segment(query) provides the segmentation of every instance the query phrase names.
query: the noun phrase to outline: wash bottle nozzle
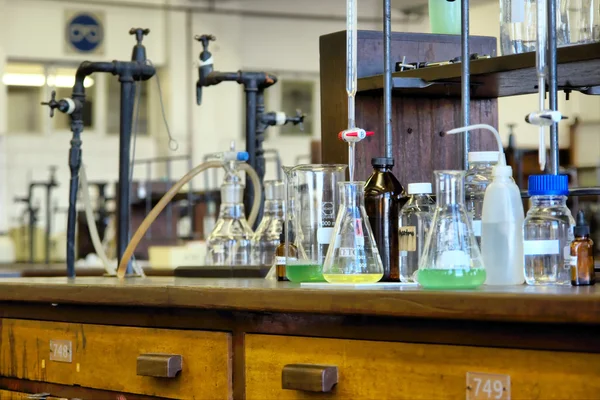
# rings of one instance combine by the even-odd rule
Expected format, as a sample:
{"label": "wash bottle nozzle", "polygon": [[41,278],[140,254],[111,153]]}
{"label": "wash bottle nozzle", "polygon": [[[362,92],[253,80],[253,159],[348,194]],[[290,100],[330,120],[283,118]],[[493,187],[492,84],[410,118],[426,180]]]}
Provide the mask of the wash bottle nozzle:
{"label": "wash bottle nozzle", "polygon": [[502,174],[508,172],[508,170],[504,170],[501,168],[510,168],[510,173],[512,176],[512,168],[506,165],[506,158],[504,153],[504,149],[499,133],[493,126],[486,124],[475,124],[464,127],[456,128],[445,132],[445,134],[453,134],[465,132],[472,130],[481,129],[485,129],[493,133],[497,141],[498,149],[498,162],[493,170],[494,172],[498,168],[497,172]]}

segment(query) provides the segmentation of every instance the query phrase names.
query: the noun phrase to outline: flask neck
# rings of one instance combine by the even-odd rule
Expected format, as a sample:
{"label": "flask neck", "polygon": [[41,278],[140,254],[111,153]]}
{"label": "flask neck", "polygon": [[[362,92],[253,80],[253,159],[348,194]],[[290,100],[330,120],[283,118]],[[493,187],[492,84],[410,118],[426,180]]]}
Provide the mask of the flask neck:
{"label": "flask neck", "polygon": [[283,216],[284,214],[284,201],[282,200],[265,200],[264,207],[264,215]]}
{"label": "flask neck", "polygon": [[464,193],[464,181],[465,171],[433,171],[436,179],[436,198],[437,206],[441,206],[463,204],[465,196]]}
{"label": "flask neck", "polygon": [[220,209],[219,218],[228,219],[246,219],[245,214],[244,205],[240,203],[222,203]]}

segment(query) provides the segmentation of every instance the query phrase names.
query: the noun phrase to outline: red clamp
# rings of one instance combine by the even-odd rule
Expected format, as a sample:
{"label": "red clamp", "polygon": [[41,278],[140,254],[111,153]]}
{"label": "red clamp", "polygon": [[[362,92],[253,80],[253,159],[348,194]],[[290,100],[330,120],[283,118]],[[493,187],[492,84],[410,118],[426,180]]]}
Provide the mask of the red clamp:
{"label": "red clamp", "polygon": [[355,128],[351,129],[345,130],[338,134],[338,139],[348,142],[352,142],[356,143],[364,139],[368,136],[373,136],[375,132],[371,131],[366,131],[360,128]]}

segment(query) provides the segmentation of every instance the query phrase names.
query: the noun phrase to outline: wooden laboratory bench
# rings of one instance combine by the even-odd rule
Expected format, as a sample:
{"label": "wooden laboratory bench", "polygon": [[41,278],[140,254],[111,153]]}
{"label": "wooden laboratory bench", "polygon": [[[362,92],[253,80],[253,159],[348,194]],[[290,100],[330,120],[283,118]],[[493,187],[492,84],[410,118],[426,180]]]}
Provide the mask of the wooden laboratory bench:
{"label": "wooden laboratory bench", "polygon": [[502,287],[468,291],[427,291],[416,288],[363,289],[351,288],[301,288],[296,284],[271,282],[259,279],[200,279],[167,277],[133,278],[120,281],[115,278],[83,277],[71,282],[64,278],[22,278],[0,279],[0,399],[26,399],[31,394],[44,392],[58,398],[103,399],[295,399],[310,398],[333,399],[600,399],[600,287]]}

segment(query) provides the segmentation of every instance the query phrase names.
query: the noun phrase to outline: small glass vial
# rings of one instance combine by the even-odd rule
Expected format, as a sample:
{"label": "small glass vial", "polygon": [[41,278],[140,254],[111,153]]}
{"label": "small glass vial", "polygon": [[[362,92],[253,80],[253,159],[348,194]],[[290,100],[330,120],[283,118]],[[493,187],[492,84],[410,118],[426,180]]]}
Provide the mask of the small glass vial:
{"label": "small glass vial", "polygon": [[571,283],[573,286],[594,285],[595,281],[594,258],[593,253],[594,247],[594,243],[590,238],[590,228],[586,223],[583,211],[579,211],[577,215],[577,223],[574,229],[574,236],[575,238],[570,247]]}
{"label": "small glass vial", "polygon": [[480,152],[468,152],[469,168],[465,176],[465,194],[466,200],[465,204],[471,220],[473,232],[479,247],[481,248],[481,236],[482,226],[481,224],[485,191],[493,179],[492,174],[492,168],[497,164],[498,158],[498,152],[494,151],[484,151]]}
{"label": "small glass vial", "polygon": [[398,233],[399,253],[400,277],[401,282],[414,282],[414,275],[418,268],[420,258],[422,254],[426,236],[431,224],[432,216],[432,212],[435,207],[435,203],[431,196],[432,191],[432,187],[431,183],[410,183],[408,187],[409,200],[402,208],[400,212],[398,221],[399,225]]}
{"label": "small glass vial", "polygon": [[531,175],[529,179],[530,208],[525,219],[523,228],[524,244],[523,248],[524,256],[525,279],[527,284],[534,285],[570,284],[571,280],[570,271],[570,245],[573,240],[573,229],[575,222],[566,204],[568,192],[568,175]]}

